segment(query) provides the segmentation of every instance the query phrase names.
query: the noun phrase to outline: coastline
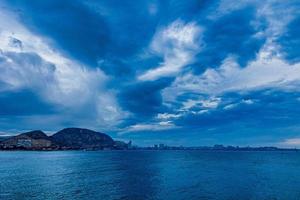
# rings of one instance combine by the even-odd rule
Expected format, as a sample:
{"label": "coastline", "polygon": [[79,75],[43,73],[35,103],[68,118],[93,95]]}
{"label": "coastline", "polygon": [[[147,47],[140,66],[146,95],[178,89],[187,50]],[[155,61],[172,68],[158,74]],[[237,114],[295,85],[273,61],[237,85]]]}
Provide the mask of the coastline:
{"label": "coastline", "polygon": [[163,151],[192,151],[211,152],[299,152],[300,150],[300,149],[292,148],[281,148],[271,149],[251,148],[252,149],[247,148],[243,148],[232,150],[234,149],[211,149],[191,148],[187,148],[189,147],[182,149],[183,148],[163,149],[157,149],[145,147],[145,148],[125,149],[57,149],[53,150],[41,149],[0,149],[0,152],[61,152],[59,151],[66,152],[74,151],[93,152],[111,152],[115,151],[117,152],[124,151],[122,152],[142,151],[154,151],[158,152]]}

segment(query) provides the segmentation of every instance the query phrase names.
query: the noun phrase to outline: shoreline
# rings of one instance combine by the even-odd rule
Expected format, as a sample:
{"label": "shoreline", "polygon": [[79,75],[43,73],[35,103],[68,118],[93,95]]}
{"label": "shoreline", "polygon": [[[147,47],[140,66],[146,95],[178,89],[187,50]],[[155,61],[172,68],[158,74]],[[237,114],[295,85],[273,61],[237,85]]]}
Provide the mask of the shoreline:
{"label": "shoreline", "polygon": [[0,149],[0,152],[69,152],[73,151],[80,152],[124,152],[143,151],[162,152],[162,151],[166,152],[167,151],[189,151],[208,152],[299,152],[300,150],[300,149],[287,149],[267,150],[261,150],[255,149],[251,150],[247,149],[235,150],[226,150],[206,149],[147,149],[141,148],[139,149],[122,149],[124,150],[116,149],[94,150],[79,149],[61,150],[63,149],[57,150],[32,150],[30,149],[26,150],[14,149],[8,150],[4,150]]}

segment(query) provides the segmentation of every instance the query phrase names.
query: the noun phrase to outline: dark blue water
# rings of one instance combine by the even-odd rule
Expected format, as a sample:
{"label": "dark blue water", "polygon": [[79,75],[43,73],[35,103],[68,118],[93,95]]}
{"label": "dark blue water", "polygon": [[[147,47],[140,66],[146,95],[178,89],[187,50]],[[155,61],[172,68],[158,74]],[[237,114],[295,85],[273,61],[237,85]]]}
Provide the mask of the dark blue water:
{"label": "dark blue water", "polygon": [[79,199],[89,200],[98,199],[126,199],[130,200],[141,199],[198,199],[256,200],[300,200],[300,152],[212,152],[190,151],[101,151],[95,152],[66,151],[62,152],[0,152],[0,200],[10,200]]}

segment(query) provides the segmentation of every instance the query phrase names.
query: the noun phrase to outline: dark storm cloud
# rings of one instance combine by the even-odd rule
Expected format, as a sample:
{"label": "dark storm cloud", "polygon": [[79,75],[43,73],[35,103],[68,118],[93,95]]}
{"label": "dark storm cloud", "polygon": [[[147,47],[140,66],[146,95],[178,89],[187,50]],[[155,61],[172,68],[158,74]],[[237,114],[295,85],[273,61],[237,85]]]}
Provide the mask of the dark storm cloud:
{"label": "dark storm cloud", "polygon": [[106,52],[110,39],[109,29],[105,21],[101,16],[94,13],[85,7],[78,1],[53,1],[49,0],[41,1],[36,0],[28,2],[28,1],[17,1],[9,1],[9,4],[14,6],[15,9],[19,9],[21,20],[33,30],[44,35],[48,36],[53,39],[58,46],[74,57],[88,63],[95,65],[97,58]]}
{"label": "dark storm cloud", "polygon": [[221,63],[228,55],[232,55],[236,56],[238,61],[240,65],[245,66],[248,61],[255,59],[256,55],[264,43],[265,39],[261,37],[255,35],[264,28],[264,24],[259,24],[259,27],[254,27],[251,23],[255,18],[255,9],[251,7],[246,9],[235,11],[226,15],[215,21],[208,21],[207,23],[206,30],[203,37],[204,46],[204,50],[198,54],[198,62],[195,64],[201,69],[195,69],[202,71],[208,67],[218,67]]}
{"label": "dark storm cloud", "polygon": [[119,95],[119,101],[122,107],[131,112],[135,114],[139,120],[148,119],[158,113],[163,112],[166,108],[162,105],[162,101],[161,90],[168,86],[171,82],[171,79],[161,79],[154,82],[150,82],[136,83],[123,88],[123,90]]}
{"label": "dark storm cloud", "polygon": [[288,26],[286,30],[281,37],[279,37],[278,41],[281,46],[284,56],[285,59],[292,63],[296,63],[300,61],[300,17],[294,19]]}

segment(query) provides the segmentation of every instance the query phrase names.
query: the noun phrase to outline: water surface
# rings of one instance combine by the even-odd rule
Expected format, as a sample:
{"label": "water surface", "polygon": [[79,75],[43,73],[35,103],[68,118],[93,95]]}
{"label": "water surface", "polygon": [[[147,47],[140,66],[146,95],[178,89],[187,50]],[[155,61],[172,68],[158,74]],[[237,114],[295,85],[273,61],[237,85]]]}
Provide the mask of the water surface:
{"label": "water surface", "polygon": [[124,200],[147,199],[187,199],[246,200],[300,200],[300,152],[213,152],[191,151],[96,151],[92,152],[76,151],[36,152],[20,152],[0,152],[0,200],[10,200],[79,199],[87,200],[96,199],[120,199]]}

